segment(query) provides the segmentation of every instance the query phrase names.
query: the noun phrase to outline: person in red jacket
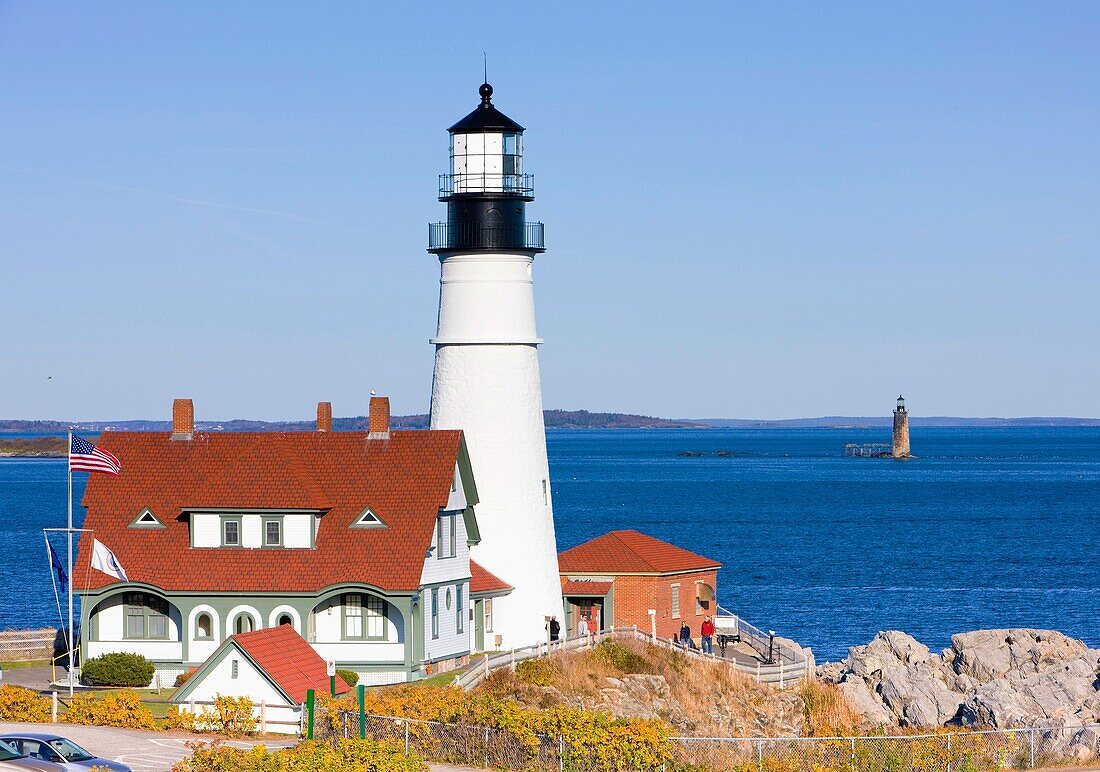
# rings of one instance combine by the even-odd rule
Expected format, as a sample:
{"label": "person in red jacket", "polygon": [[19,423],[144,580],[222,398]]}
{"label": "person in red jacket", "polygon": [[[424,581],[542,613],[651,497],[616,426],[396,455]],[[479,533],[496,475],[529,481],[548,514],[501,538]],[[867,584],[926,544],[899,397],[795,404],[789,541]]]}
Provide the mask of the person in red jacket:
{"label": "person in red jacket", "polygon": [[707,615],[701,625],[701,648],[703,653],[708,654],[713,654],[713,638],[715,631],[715,626],[712,620],[711,616]]}

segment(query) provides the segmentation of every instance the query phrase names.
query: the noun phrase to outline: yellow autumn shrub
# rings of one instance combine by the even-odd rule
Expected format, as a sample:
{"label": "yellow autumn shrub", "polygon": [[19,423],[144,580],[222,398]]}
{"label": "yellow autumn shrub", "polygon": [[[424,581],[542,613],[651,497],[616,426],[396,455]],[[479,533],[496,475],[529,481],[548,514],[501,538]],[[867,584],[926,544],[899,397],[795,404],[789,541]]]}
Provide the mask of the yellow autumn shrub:
{"label": "yellow autumn shrub", "polygon": [[51,704],[50,699],[29,688],[12,685],[0,686],[0,720],[7,721],[30,722],[49,722],[51,718]]}
{"label": "yellow autumn shrub", "polygon": [[235,697],[223,695],[217,695],[212,706],[202,706],[201,710],[193,713],[174,705],[170,707],[165,722],[166,728],[177,729],[199,733],[207,732],[233,737],[247,736],[255,733],[258,721],[254,714],[254,702],[247,697]]}
{"label": "yellow autumn shrub", "polygon": [[193,755],[173,766],[173,772],[419,772],[428,769],[421,758],[413,754],[406,756],[401,743],[358,739],[354,738],[330,743],[315,741],[305,741],[292,748],[269,752],[264,746],[259,745],[247,751],[239,748],[223,746],[218,743],[192,745]]}
{"label": "yellow autumn shrub", "polygon": [[139,694],[131,690],[124,690],[107,694],[98,699],[90,694],[76,694],[69,707],[60,718],[64,723],[143,729],[155,729],[156,725],[151,712],[142,702]]}

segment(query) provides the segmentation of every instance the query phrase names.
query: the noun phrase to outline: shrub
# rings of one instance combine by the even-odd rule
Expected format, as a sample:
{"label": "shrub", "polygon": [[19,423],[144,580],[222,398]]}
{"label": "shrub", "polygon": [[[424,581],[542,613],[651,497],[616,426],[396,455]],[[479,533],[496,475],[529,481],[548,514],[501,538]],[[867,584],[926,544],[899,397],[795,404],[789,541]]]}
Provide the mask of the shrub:
{"label": "shrub", "polygon": [[520,682],[536,686],[550,686],[553,682],[555,673],[553,665],[549,658],[537,658],[522,661],[516,665],[516,677]]}
{"label": "shrub", "polygon": [[247,697],[236,697],[217,695],[212,706],[203,706],[200,712],[192,713],[174,705],[169,708],[165,723],[167,728],[178,729],[194,732],[208,732],[233,737],[239,737],[255,733],[258,721],[254,714],[254,703]]}
{"label": "shrub", "polygon": [[807,733],[812,736],[841,736],[855,734],[861,723],[861,717],[852,708],[836,686],[813,679],[803,679],[799,686],[799,695],[803,703],[803,715]]}
{"label": "shrub", "polygon": [[51,704],[50,699],[31,689],[13,685],[0,686],[0,721],[36,722],[40,723],[50,721],[51,715]]}
{"label": "shrub", "polygon": [[81,667],[81,678],[87,684],[99,686],[114,686],[147,687],[153,679],[155,667],[148,659],[140,655],[129,653],[117,652],[90,659]]}
{"label": "shrub", "polygon": [[248,751],[215,743],[211,745],[200,744],[192,745],[192,755],[172,768],[176,772],[342,772],[346,770],[370,770],[374,772],[420,772],[428,768],[417,755],[405,756],[403,743],[355,739],[341,740],[333,744],[314,741],[305,741],[292,748],[271,752],[263,746],[257,746]]}
{"label": "shrub", "polygon": [[130,689],[108,694],[99,699],[89,694],[79,694],[75,695],[68,709],[61,717],[61,721],[72,724],[108,726],[127,728],[150,729],[157,728],[151,712],[141,701],[140,695]]}
{"label": "shrub", "polygon": [[653,664],[645,657],[632,649],[613,639],[608,638],[601,642],[595,649],[595,655],[623,673],[630,674],[654,673]]}
{"label": "shrub", "polygon": [[359,681],[359,675],[357,672],[345,669],[338,669],[336,672],[338,677],[344,681],[349,687],[355,687]]}
{"label": "shrub", "polygon": [[196,672],[198,668],[192,668],[176,676],[174,683],[174,687],[178,688],[188,681],[192,675]]}

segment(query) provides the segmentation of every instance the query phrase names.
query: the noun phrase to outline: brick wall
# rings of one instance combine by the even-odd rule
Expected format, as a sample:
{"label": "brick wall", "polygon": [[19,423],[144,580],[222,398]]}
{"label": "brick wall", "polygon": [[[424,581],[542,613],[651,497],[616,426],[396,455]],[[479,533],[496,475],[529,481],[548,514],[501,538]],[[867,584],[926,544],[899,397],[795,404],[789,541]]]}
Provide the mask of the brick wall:
{"label": "brick wall", "polygon": [[[708,608],[697,611],[696,602],[696,582],[702,582],[716,589],[717,570],[708,570],[669,576],[615,576],[614,581],[614,626],[638,625],[639,630],[646,632],[650,631],[650,620],[647,612],[651,607],[657,611],[656,619],[657,635],[664,638],[677,636],[682,622],[686,621],[691,628],[693,638],[698,639],[700,625],[705,615],[715,613],[715,601],[711,601]],[[679,585],[679,616],[674,618],[672,605],[673,585]]]}

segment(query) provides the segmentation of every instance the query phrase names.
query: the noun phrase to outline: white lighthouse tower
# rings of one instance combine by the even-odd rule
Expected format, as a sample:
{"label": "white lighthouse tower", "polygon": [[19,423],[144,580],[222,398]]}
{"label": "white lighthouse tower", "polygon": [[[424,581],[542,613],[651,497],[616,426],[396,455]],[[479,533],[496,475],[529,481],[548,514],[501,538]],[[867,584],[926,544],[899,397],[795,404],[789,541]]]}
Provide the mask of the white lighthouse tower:
{"label": "white lighthouse tower", "polygon": [[546,615],[563,616],[543,416],[534,307],[532,269],[535,255],[544,251],[543,224],[525,222],[525,205],[533,199],[533,177],[523,172],[522,140],[524,128],[497,110],[491,102],[493,88],[487,83],[480,86],[481,105],[450,128],[451,173],[440,176],[439,200],[447,203],[447,221],[429,225],[429,249],[441,262],[440,297],[431,408],[431,428],[464,430],[478,489],[477,517],[482,538],[471,557],[515,588],[509,596],[495,600],[493,631],[487,631],[487,646],[500,635],[500,647],[517,647],[545,640]]}

